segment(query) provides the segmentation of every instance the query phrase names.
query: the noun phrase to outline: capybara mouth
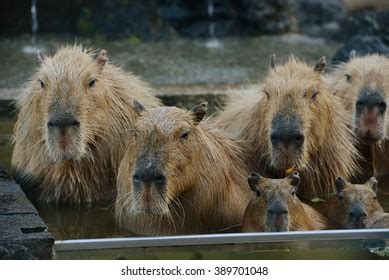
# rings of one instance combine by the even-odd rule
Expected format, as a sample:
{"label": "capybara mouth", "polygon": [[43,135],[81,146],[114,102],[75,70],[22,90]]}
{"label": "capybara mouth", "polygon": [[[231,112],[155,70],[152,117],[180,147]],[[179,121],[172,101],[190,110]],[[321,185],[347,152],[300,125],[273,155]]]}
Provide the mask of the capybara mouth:
{"label": "capybara mouth", "polygon": [[374,143],[379,141],[383,138],[383,134],[381,130],[373,130],[367,129],[369,130],[359,130],[358,133],[358,137],[367,143]]}
{"label": "capybara mouth", "polygon": [[169,213],[167,204],[161,195],[152,190],[154,188],[146,187],[141,190],[135,191],[134,194],[134,198],[131,209],[134,214],[151,214],[165,216]]}
{"label": "capybara mouth", "polygon": [[285,171],[290,169],[293,168],[298,168],[302,167],[301,162],[303,155],[302,151],[299,149],[287,149],[273,148],[271,160],[273,166],[277,169]]}
{"label": "capybara mouth", "polygon": [[48,149],[49,155],[53,161],[72,160],[79,160],[83,158],[85,151],[77,137],[66,135],[51,135],[49,134],[47,142]]}
{"label": "capybara mouth", "polygon": [[348,221],[346,228],[349,229],[363,229],[365,228],[365,224],[364,220],[355,221],[355,220],[353,221]]}

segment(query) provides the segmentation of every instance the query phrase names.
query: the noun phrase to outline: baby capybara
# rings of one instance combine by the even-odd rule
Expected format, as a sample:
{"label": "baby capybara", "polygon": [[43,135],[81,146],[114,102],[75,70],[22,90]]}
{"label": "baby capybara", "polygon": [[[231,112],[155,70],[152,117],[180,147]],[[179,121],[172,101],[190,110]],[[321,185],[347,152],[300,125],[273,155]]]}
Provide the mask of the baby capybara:
{"label": "baby capybara", "polygon": [[329,197],[327,201],[318,210],[322,212],[336,228],[349,229],[358,229],[366,227],[366,221],[378,213],[383,213],[383,209],[377,200],[377,188],[378,182],[375,177],[370,178],[365,184],[352,184],[341,177],[339,177],[335,183],[337,191]]}
{"label": "baby capybara", "polygon": [[363,170],[370,175],[378,176],[389,172],[388,167],[389,161],[389,157],[385,155],[385,142],[388,135],[389,115],[387,112],[387,105],[389,94],[389,58],[383,55],[374,54],[358,57],[353,50],[350,54],[350,60],[346,63],[341,64],[328,76],[333,93],[341,99],[344,107],[352,120],[352,127],[355,135],[359,141],[358,146],[365,160],[369,164],[363,164]]}
{"label": "baby capybara", "polygon": [[302,180],[299,195],[307,198],[312,196],[331,193],[334,189],[334,178],[340,174],[347,177],[356,173],[358,152],[354,146],[354,141],[352,133],[348,125],[347,117],[338,99],[330,94],[321,73],[326,64],[324,58],[320,59],[315,65],[311,66],[292,57],[285,63],[281,65],[276,65],[273,55],[270,69],[262,87],[258,87],[255,92],[249,93],[238,100],[231,100],[224,111],[215,119],[215,124],[223,130],[231,137],[246,144],[249,152],[246,156],[250,157],[255,154],[255,160],[260,164],[251,168],[260,170],[267,176],[273,178],[283,178],[288,171],[295,170],[299,172]]}
{"label": "baby capybara", "polygon": [[240,230],[245,208],[250,198],[251,192],[245,187],[247,172],[243,158],[243,152],[237,144],[215,130],[202,120],[206,111],[206,103],[202,103],[191,111],[184,110],[174,107],[163,107],[142,111],[132,135],[138,141],[130,141],[119,169],[117,198],[115,207],[116,219],[120,227],[128,229],[136,233],[147,235],[186,234],[220,232]]}
{"label": "baby capybara", "polygon": [[26,85],[23,93],[17,103],[19,114],[14,130],[14,148],[12,160],[12,172],[14,177],[33,198],[46,203],[73,203],[94,202],[114,198],[115,183],[117,170],[127,139],[126,135],[139,115],[134,110],[134,98],[141,100],[146,107],[155,107],[160,103],[152,94],[148,86],[138,78],[107,62],[107,56],[104,50],[96,52],[86,50],[79,46],[62,47],[52,57],[40,55],[41,64],[38,70]]}
{"label": "baby capybara", "polygon": [[366,220],[366,228],[376,229],[383,228],[389,228],[389,213],[385,213],[377,212],[373,214],[373,216]]}
{"label": "baby capybara", "polygon": [[248,181],[250,187],[255,194],[255,196],[248,205],[244,215],[243,232],[255,232],[257,231],[264,232],[297,231],[306,230],[321,230],[327,228],[327,219],[311,207],[301,202],[296,195],[297,188],[300,181],[299,175],[297,171],[290,173],[285,179],[270,179],[262,177],[257,173],[253,173],[249,176]]}

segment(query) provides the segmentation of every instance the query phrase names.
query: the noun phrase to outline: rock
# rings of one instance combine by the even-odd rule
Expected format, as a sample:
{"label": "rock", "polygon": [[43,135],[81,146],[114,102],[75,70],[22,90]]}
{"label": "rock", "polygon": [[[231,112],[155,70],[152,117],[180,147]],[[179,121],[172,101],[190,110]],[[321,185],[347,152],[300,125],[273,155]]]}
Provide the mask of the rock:
{"label": "rock", "polygon": [[363,55],[377,53],[382,54],[389,55],[389,47],[382,41],[380,37],[367,35],[356,35],[345,42],[344,46],[340,48],[332,59],[332,63],[346,62],[349,58],[349,54],[352,50],[356,50],[357,55]]}
{"label": "rock", "polygon": [[342,23],[347,19],[347,12],[342,1],[338,0],[328,0],[324,1],[318,0],[305,0],[303,1],[295,1],[295,12],[299,31],[311,36],[324,37],[334,39],[336,39],[340,37]]}

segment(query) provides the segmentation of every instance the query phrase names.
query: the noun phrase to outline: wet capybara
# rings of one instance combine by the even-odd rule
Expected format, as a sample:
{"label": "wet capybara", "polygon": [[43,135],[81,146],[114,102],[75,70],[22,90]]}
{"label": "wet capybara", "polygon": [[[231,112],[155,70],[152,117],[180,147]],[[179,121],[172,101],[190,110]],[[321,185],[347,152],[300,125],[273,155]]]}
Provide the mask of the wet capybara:
{"label": "wet capybara", "polygon": [[325,58],[321,58],[314,66],[310,66],[292,57],[285,63],[277,66],[272,55],[272,64],[262,87],[258,87],[256,91],[245,96],[230,100],[226,108],[215,120],[215,124],[234,139],[241,141],[246,145],[249,152],[247,156],[256,155],[255,160],[260,163],[255,167],[268,177],[275,178],[283,178],[289,170],[299,171],[302,180],[298,195],[305,197],[331,193],[334,189],[334,178],[340,174],[347,177],[355,173],[358,168],[357,164],[358,152],[354,145],[354,140],[351,130],[348,126],[348,119],[338,99],[330,94],[321,73],[325,65]]}
{"label": "wet capybara", "polygon": [[243,232],[255,232],[257,231],[264,232],[297,231],[306,230],[322,230],[328,227],[326,218],[311,207],[301,202],[296,195],[297,188],[299,184],[300,180],[298,172],[294,171],[285,178],[281,179],[270,179],[262,177],[257,173],[252,173],[248,179],[249,186],[256,195],[249,203],[246,209],[244,217],[243,228]]}
{"label": "wet capybara", "polygon": [[243,161],[243,151],[237,144],[218,132],[202,120],[206,111],[206,103],[202,103],[191,111],[187,111],[174,107],[163,107],[142,111],[132,135],[138,141],[130,141],[119,169],[117,198],[115,207],[116,219],[120,227],[128,229],[133,232],[146,235],[188,234],[233,231],[241,229],[244,211],[252,194],[246,186],[246,177],[248,172]]}
{"label": "wet capybara", "polygon": [[324,204],[317,208],[323,215],[327,217],[332,224],[337,228],[346,229],[358,229],[366,227],[366,221],[378,213],[383,213],[383,209],[377,199],[377,190],[378,182],[375,177],[370,178],[365,184],[352,184],[341,177],[339,177],[335,183],[337,191],[329,197]]}
{"label": "wet capybara", "polygon": [[374,214],[373,215],[373,216],[366,220],[366,228],[376,229],[383,228],[389,228],[389,213],[384,213],[378,212]]}
{"label": "wet capybara", "polygon": [[76,45],[60,48],[53,57],[40,55],[41,64],[38,70],[26,85],[23,93],[17,102],[19,112],[14,131],[14,149],[12,159],[12,172],[14,177],[33,198],[45,203],[79,203],[100,201],[115,197],[116,173],[127,139],[126,135],[133,125],[138,116],[133,107],[135,98],[142,101],[148,108],[158,106],[159,102],[153,95],[148,85],[135,76],[124,71],[108,62],[105,50],[97,52],[86,50]]}
{"label": "wet capybara", "polygon": [[375,54],[358,57],[353,50],[350,54],[350,60],[346,63],[340,64],[328,77],[332,92],[341,99],[345,109],[352,119],[352,125],[353,131],[359,141],[358,146],[367,164],[363,164],[363,170],[370,175],[378,176],[389,173],[388,165],[389,163],[389,156],[385,156],[385,144],[387,136],[389,123],[387,109],[387,102],[389,95],[389,58],[382,55]]}

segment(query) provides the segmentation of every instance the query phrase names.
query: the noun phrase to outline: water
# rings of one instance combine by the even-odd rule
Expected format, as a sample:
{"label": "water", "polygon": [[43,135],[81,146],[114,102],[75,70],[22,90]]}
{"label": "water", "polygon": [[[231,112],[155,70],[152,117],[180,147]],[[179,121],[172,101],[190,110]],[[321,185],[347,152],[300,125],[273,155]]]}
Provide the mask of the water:
{"label": "water", "polygon": [[22,48],[23,52],[26,54],[32,54],[36,55],[39,50],[41,50],[37,45],[37,41],[38,23],[37,0],[32,0],[31,3],[31,45],[27,45]]}
{"label": "water", "polygon": [[214,4],[213,0],[208,0],[207,3],[207,9],[208,17],[210,21],[208,28],[208,34],[209,38],[207,42],[206,43],[206,47],[209,48],[218,48],[222,47],[222,45],[215,35],[215,22],[213,21],[214,13]]}
{"label": "water", "polygon": [[[109,59],[140,76],[157,88],[158,93],[163,94],[165,102],[170,105],[177,105],[181,107],[189,107],[203,99],[209,100],[212,106],[219,102],[213,93],[222,93],[231,86],[239,84],[248,84],[261,80],[264,76],[269,63],[269,57],[271,53],[276,53],[279,62],[292,53],[312,63],[323,55],[330,58],[338,48],[337,44],[329,43],[323,48],[323,41],[295,35],[285,35],[283,36],[266,36],[255,38],[229,38],[221,40],[222,48],[210,49],[205,46],[206,40],[185,40],[181,39],[164,42],[142,43],[135,45],[126,40],[118,41],[103,41],[94,39],[82,38],[78,39],[52,36],[40,36],[39,42],[51,54],[58,46],[76,42],[87,46],[104,47],[108,52]],[[44,205],[37,205],[38,210],[57,240],[72,239],[123,236],[129,236],[134,234],[118,229],[114,223],[112,205],[103,205],[88,207],[56,207]],[[30,43],[30,37],[18,37],[12,39],[0,38],[0,77],[0,101],[5,99],[14,99],[20,91],[20,87],[31,75],[38,65],[37,59],[23,53],[22,47]],[[4,109],[0,102],[0,163],[8,170],[10,169],[12,149],[10,141],[15,118],[13,114],[1,113]],[[380,189],[389,194],[389,177],[380,179]],[[380,199],[384,206],[386,211],[389,211],[389,200],[387,195],[381,194]]]}

